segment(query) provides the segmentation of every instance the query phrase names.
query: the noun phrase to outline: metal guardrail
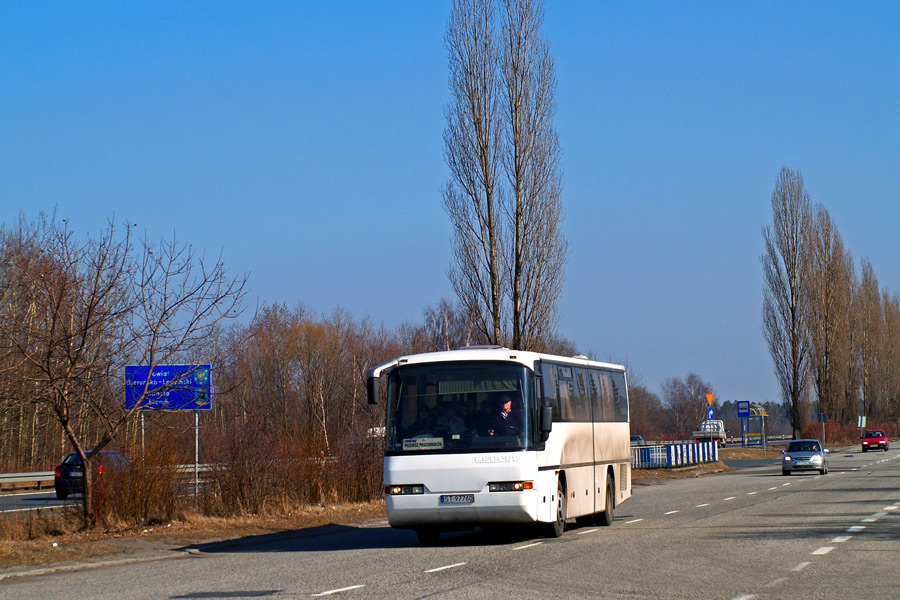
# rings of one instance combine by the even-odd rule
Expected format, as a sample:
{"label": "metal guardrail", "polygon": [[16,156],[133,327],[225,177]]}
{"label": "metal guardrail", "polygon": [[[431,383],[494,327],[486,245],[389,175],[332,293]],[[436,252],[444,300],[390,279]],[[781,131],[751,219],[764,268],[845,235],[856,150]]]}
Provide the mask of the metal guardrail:
{"label": "metal guardrail", "polygon": [[47,481],[53,481],[55,472],[53,471],[41,471],[43,472],[14,473],[0,474],[0,485],[11,483],[39,483]]}
{"label": "metal guardrail", "polygon": [[[12,473],[0,473],[0,486],[17,483],[36,483],[40,484],[46,482],[53,482],[56,471],[42,471],[40,472]],[[194,476],[195,464],[182,464],[175,467],[177,473],[184,477]],[[213,469],[214,465],[210,464],[200,464],[197,469],[201,475]]]}

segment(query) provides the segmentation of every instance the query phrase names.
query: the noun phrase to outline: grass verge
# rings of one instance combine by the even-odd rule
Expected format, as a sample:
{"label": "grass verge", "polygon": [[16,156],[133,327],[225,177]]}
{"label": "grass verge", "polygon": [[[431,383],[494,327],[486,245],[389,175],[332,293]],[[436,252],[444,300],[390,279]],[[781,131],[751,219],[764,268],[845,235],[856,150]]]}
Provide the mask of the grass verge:
{"label": "grass verge", "polygon": [[111,526],[86,532],[78,531],[78,514],[71,510],[49,511],[23,516],[19,513],[0,521],[0,569],[5,570],[129,557],[141,554],[161,553],[173,548],[201,541],[215,541],[276,532],[306,529],[329,524],[350,524],[386,516],[383,501],[305,506],[293,508],[280,515],[247,515],[231,517],[210,517],[192,513],[184,514],[181,520],[144,527]]}

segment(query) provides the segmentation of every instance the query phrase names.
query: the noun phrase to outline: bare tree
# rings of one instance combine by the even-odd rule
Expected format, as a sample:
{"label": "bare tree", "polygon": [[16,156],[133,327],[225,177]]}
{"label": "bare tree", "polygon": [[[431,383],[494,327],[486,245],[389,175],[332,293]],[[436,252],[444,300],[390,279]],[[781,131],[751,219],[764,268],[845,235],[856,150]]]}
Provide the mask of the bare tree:
{"label": "bare tree", "polygon": [[476,321],[476,325],[487,343],[500,344],[502,339],[502,313],[503,283],[501,269],[503,241],[499,210],[498,172],[501,167],[501,136],[499,76],[497,70],[496,13],[493,2],[455,0],[446,36],[450,67],[450,86],[453,98],[446,111],[445,156],[453,177],[443,191],[443,205],[450,218],[454,233],[452,243],[455,263],[450,269],[450,279],[459,300]]}
{"label": "bare tree", "polygon": [[883,330],[881,350],[881,357],[879,361],[879,396],[881,400],[881,416],[886,419],[891,418],[894,412],[893,405],[900,396],[900,297],[896,293],[892,294],[885,289],[882,294],[883,320]]}
{"label": "bare tree", "polygon": [[639,434],[648,439],[656,438],[665,431],[666,411],[660,398],[642,385],[629,383],[629,408],[631,433]]}
{"label": "bare tree", "polygon": [[213,332],[215,323],[238,314],[245,279],[229,277],[220,259],[209,265],[189,247],[172,242],[159,244],[141,243],[139,253],[132,244],[131,225],[120,236],[112,221],[99,237],[80,243],[65,223],[43,220],[33,230],[31,242],[17,245],[22,251],[9,257],[14,275],[11,289],[4,291],[0,313],[0,335],[17,356],[30,393],[23,401],[47,407],[61,427],[65,438],[85,463],[83,513],[85,527],[93,526],[92,469],[97,452],[115,440],[128,419],[147,402],[149,380],[133,408],[125,409],[121,393],[121,378],[126,364],[145,364],[152,368],[189,354]]}
{"label": "bare tree", "polygon": [[548,45],[540,34],[544,14],[540,3],[533,0],[505,0],[501,49],[501,68],[504,91],[505,138],[504,165],[510,191],[506,196],[512,250],[504,255],[512,262],[505,269],[511,276],[512,348],[532,349],[555,332],[557,303],[562,290],[563,266],[567,250],[566,240],[559,227],[562,220],[560,193],[562,185],[559,167],[559,142],[552,121],[555,111],[556,76]]}
{"label": "bare tree", "polygon": [[[567,245],[560,228],[563,216],[560,198],[559,143],[551,121],[555,111],[555,69],[546,43],[539,34],[544,12],[537,0],[505,0],[499,17],[494,0],[456,0],[446,36],[450,59],[450,84],[454,98],[447,110],[445,154],[453,178],[444,190],[443,203],[453,226],[454,263],[449,275],[461,304],[473,317],[476,328],[487,343],[505,343],[515,348],[532,349],[548,344],[555,331],[558,299],[561,291]],[[502,186],[497,174],[502,170],[507,182]]]}
{"label": "bare tree", "polygon": [[850,306],[852,295],[851,279],[852,259],[844,250],[842,239],[825,207],[817,206],[808,230],[809,238],[805,244],[808,254],[805,292],[806,322],[810,336],[810,363],[820,412],[826,412],[832,418],[843,420],[847,415],[843,414],[844,366],[849,358],[851,351],[851,333]]}
{"label": "bare tree", "polygon": [[856,308],[859,313],[858,327],[861,388],[862,414],[868,416],[873,415],[873,409],[878,405],[877,384],[877,378],[879,370],[878,364],[883,331],[883,311],[878,281],[871,264],[868,260],[863,260],[861,278],[857,296]]}
{"label": "bare tree", "polygon": [[806,268],[805,263],[808,257],[806,246],[809,237],[807,231],[810,221],[810,203],[800,172],[783,167],[776,182],[771,201],[773,216],[772,226],[763,228],[766,251],[762,258],[764,279],[763,330],[774,365],[775,374],[781,388],[782,400],[789,409],[792,423],[792,434],[795,439],[805,423],[808,393],[808,365],[810,345],[803,303]]}
{"label": "bare tree", "polygon": [[690,437],[692,432],[705,417],[707,405],[706,394],[713,392],[711,385],[694,373],[690,373],[683,379],[676,377],[668,378],[663,382],[662,389],[663,401],[669,413],[673,430],[682,440]]}
{"label": "bare tree", "polygon": [[427,337],[431,340],[432,350],[449,350],[472,344],[473,326],[470,313],[458,310],[448,299],[442,299],[436,307],[427,307],[424,312],[425,321],[424,330]]}

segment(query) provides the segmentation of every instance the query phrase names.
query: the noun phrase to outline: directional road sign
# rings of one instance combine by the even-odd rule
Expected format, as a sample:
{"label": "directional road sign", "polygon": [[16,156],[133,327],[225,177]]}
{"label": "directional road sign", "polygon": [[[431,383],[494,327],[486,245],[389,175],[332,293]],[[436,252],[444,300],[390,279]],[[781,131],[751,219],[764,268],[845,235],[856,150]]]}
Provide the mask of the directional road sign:
{"label": "directional road sign", "polygon": [[130,366],[125,369],[126,409],[131,409],[140,401],[140,410],[210,410],[211,365],[170,365],[168,366],[156,366],[152,370],[146,366]]}

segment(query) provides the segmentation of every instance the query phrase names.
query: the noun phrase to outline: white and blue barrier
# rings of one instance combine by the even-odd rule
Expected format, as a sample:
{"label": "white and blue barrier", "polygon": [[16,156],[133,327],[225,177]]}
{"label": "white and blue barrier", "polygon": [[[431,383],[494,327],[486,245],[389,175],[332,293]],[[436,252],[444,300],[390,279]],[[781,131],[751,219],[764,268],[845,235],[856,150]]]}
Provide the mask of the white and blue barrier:
{"label": "white and blue barrier", "polygon": [[632,468],[639,469],[678,468],[697,464],[714,462],[718,461],[718,444],[714,440],[704,442],[692,442],[663,445],[641,446],[631,447],[631,458]]}
{"label": "white and blue barrier", "polygon": [[666,446],[662,445],[652,445],[648,446],[631,447],[631,461],[633,469],[659,469],[667,467],[667,459]]}

